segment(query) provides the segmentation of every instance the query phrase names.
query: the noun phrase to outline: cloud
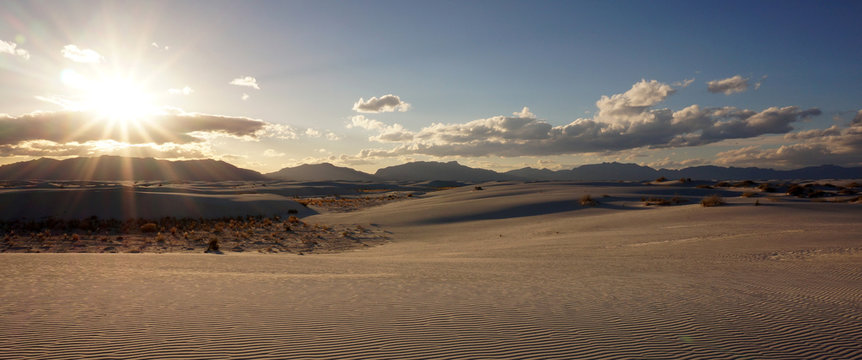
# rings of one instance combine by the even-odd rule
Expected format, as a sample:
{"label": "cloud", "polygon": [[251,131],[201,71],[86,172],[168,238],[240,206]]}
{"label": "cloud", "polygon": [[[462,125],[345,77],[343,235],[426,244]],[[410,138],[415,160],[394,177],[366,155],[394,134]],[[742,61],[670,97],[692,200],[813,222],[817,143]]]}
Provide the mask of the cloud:
{"label": "cloud", "polygon": [[393,112],[394,111],[405,112],[410,109],[411,105],[401,100],[397,95],[388,94],[380,97],[381,98],[373,97],[365,101],[362,97],[354,104],[353,109],[354,111],[366,113]]}
{"label": "cloud", "polygon": [[170,89],[169,88],[168,93],[172,95],[189,95],[194,92],[194,90],[188,86],[184,87],[179,89]]}
{"label": "cloud", "polygon": [[376,120],[367,118],[363,115],[356,115],[351,118],[351,123],[347,124],[346,128],[362,128],[368,130],[381,130],[387,126],[383,123]]}
{"label": "cloud", "polygon": [[[246,77],[236,78],[229,82],[229,84],[239,86],[250,87],[260,91],[260,88],[255,78],[250,76],[244,76]],[[248,96],[245,93],[244,96]]]}
{"label": "cloud", "polygon": [[152,157],[166,159],[189,159],[212,158],[214,154],[212,148],[206,143],[176,144],[172,143],[158,144],[149,143],[143,144],[131,144],[108,140],[90,141],[82,143],[73,142],[69,143],[60,143],[44,140],[31,140],[12,145],[6,144],[0,144],[0,157],[15,156],[31,156],[35,157],[48,156],[60,157],[69,156],[83,156],[90,157],[104,155],[112,155],[136,157]]}
{"label": "cloud", "polygon": [[89,112],[71,111],[36,112],[18,116],[0,115],[0,145],[13,145],[28,141],[43,140],[61,144],[72,143],[85,143],[91,141],[112,140],[132,144],[163,144],[167,143],[184,144],[204,141],[207,137],[218,136],[253,139],[267,125],[263,121],[249,118],[195,113],[187,113],[177,109],[165,109],[159,113],[153,115],[146,120],[127,125],[116,124]]}
{"label": "cloud", "polygon": [[17,48],[17,44],[13,42],[7,42],[0,39],[0,54],[4,53],[20,57],[26,60],[29,60],[30,54],[27,50],[23,49]]}
{"label": "cloud", "polygon": [[267,157],[281,157],[286,155],[285,153],[279,152],[273,149],[266,149],[263,153],[264,156]]}
{"label": "cloud", "polygon": [[66,58],[71,60],[75,62],[84,63],[100,63],[104,58],[97,52],[91,49],[82,49],[77,46],[78,45],[70,44],[65,46],[61,51],[62,55]]}
{"label": "cloud", "polygon": [[685,88],[692,84],[695,80],[695,78],[690,78],[692,79],[684,79],[683,81],[679,81],[672,83],[673,86],[682,87],[680,88]]}
{"label": "cloud", "polygon": [[854,126],[858,125],[862,125],[862,110],[859,110],[854,117],[852,121],[852,123]]}
{"label": "cloud", "polygon": [[309,128],[305,130],[305,135],[309,137],[320,137],[321,135],[320,131],[317,130],[312,128]]}
{"label": "cloud", "polygon": [[463,123],[447,124],[435,123],[416,132],[409,131],[397,124],[389,126],[364,118],[357,118],[351,125],[377,131],[378,135],[370,137],[371,141],[397,143],[396,147],[388,150],[376,149],[364,149],[359,155],[367,157],[386,157],[410,155],[426,155],[438,157],[455,156],[534,156],[613,152],[641,148],[666,148],[700,146],[731,139],[751,138],[767,134],[783,134],[792,131],[792,123],[821,114],[819,109],[804,110],[794,106],[769,108],[759,111],[730,107],[708,108],[692,105],[677,111],[655,106],[675,92],[671,86],[657,81],[641,80],[624,93],[601,97],[596,103],[598,111],[593,118],[580,118],[564,125],[555,126],[539,119],[527,108],[508,116],[497,116]]}
{"label": "cloud", "polygon": [[[742,92],[746,91],[749,85],[748,83],[749,79],[736,74],[735,76],[728,78],[719,80],[715,80],[707,82],[707,88],[709,92],[716,93],[723,93],[726,95],[730,95],[734,93]],[[759,89],[760,83],[755,86]]]}
{"label": "cloud", "polygon": [[249,99],[251,97],[248,94],[244,93],[241,96],[241,100],[245,101]]}
{"label": "cloud", "polygon": [[384,142],[399,142],[412,141],[414,134],[406,129],[401,125],[399,124],[388,125],[382,122],[372,119],[367,118],[363,115],[356,115],[351,118],[351,123],[347,124],[347,128],[362,128],[368,130],[378,130],[378,135],[369,137],[369,141]]}
{"label": "cloud", "polygon": [[162,46],[156,42],[152,42],[151,45],[151,46],[160,50],[166,51],[170,49],[170,47],[166,45]]}
{"label": "cloud", "polygon": [[338,135],[333,132],[329,131],[328,130],[325,136],[327,140],[333,141],[337,141],[341,139]]}
{"label": "cloud", "polygon": [[289,139],[297,139],[298,135],[297,130],[288,125],[267,123],[263,128],[256,133],[257,137],[262,137],[282,139],[288,140]]}
{"label": "cloud", "polygon": [[[847,127],[841,127],[834,125],[825,129],[815,129],[786,134],[783,139],[791,141],[798,141],[797,143],[785,144],[775,148],[763,148],[757,145],[721,152],[716,155],[716,163],[723,165],[750,166],[759,166],[793,168],[805,166],[821,165],[825,163],[849,166],[862,166],[862,160],[859,156],[862,151],[862,121],[852,123]],[[856,116],[858,117],[862,114],[862,109]]]}
{"label": "cloud", "polygon": [[520,112],[513,112],[513,116],[520,118],[530,118],[534,119],[537,117],[532,113],[531,113],[528,107],[524,106]]}

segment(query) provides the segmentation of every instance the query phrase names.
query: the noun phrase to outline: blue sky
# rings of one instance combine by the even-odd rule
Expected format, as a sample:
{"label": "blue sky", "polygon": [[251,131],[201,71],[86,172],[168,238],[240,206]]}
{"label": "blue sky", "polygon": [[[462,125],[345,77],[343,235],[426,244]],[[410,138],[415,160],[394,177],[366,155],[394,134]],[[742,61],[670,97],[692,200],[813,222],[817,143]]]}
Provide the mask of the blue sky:
{"label": "blue sky", "polygon": [[503,170],[528,166],[557,169],[604,161],[632,162],[657,167],[677,167],[706,164],[790,168],[821,164],[862,165],[862,30],[855,21],[862,9],[858,2],[816,2],[456,1],[413,2],[395,1],[337,1],[0,2],[0,77],[0,164],[37,158],[116,154],[174,159],[215,158],[264,172],[302,163],[329,162],[368,171],[412,160],[458,161],[467,165]]}

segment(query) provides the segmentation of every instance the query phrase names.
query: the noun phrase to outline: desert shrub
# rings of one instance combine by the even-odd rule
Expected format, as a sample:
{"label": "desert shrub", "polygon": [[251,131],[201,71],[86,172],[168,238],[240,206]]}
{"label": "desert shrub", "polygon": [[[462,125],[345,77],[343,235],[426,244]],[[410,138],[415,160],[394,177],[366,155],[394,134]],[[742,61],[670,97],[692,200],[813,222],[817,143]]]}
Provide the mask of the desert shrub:
{"label": "desert shrub", "polygon": [[768,183],[763,183],[759,185],[758,188],[759,189],[764,192],[776,192],[777,190]]}
{"label": "desert shrub", "polygon": [[853,195],[857,192],[852,189],[848,188],[844,188],[840,190],[839,189],[838,194],[845,195]]}
{"label": "desert shrub", "polygon": [[823,197],[828,195],[829,194],[821,190],[816,190],[814,191],[809,193],[808,196],[810,198],[816,198]]}
{"label": "desert shrub", "polygon": [[166,237],[160,232],[159,232],[156,237],[156,242],[160,243],[164,243],[166,239]]}
{"label": "desert shrub", "polygon": [[705,198],[701,200],[701,205],[704,207],[711,207],[725,205],[724,199],[721,196],[717,195],[712,195],[710,196]]}
{"label": "desert shrub", "polygon": [[667,181],[667,178],[663,176],[658,178],[654,181],[659,182],[663,182]]}
{"label": "desert shrub", "polygon": [[848,188],[853,188],[862,187],[862,184],[860,184],[856,182],[852,182],[848,184],[847,185]]}
{"label": "desert shrub", "polygon": [[803,196],[807,193],[807,189],[804,187],[797,184],[793,184],[788,188],[787,193],[788,195],[797,196]]}
{"label": "desert shrub", "polygon": [[687,202],[687,200],[678,196],[675,196],[669,199],[656,197],[652,197],[644,199],[641,199],[644,201],[644,205],[649,206],[663,206],[676,205],[681,204]]}
{"label": "desert shrub", "polygon": [[696,188],[701,189],[713,189],[713,186],[708,185],[704,184],[700,184],[702,185],[697,185]]}
{"label": "desert shrub", "polygon": [[158,226],[154,223],[145,223],[147,224],[143,224],[140,228],[141,232],[148,233],[150,233],[157,232],[158,228]]}
{"label": "desert shrub", "polygon": [[754,181],[748,180],[744,180],[746,181],[738,182],[732,185],[734,187],[752,187],[756,185],[757,185]]}
{"label": "desert shrub", "polygon": [[740,196],[747,198],[753,197],[757,196],[757,193],[755,192],[745,192]]}
{"label": "desert shrub", "polygon": [[220,251],[219,248],[219,244],[217,239],[211,239],[208,244],[208,246],[205,252],[208,253],[217,253]]}
{"label": "desert shrub", "polygon": [[301,221],[295,216],[289,216],[288,221],[290,223],[298,223]]}
{"label": "desert shrub", "polygon": [[475,186],[474,189],[475,190],[483,190],[483,187],[479,186]]}
{"label": "desert shrub", "polygon": [[754,204],[754,206],[758,206],[760,205],[759,200],[756,200]]}
{"label": "desert shrub", "polygon": [[583,206],[595,206],[599,203],[595,200],[589,195],[583,195],[580,200],[580,204]]}
{"label": "desert shrub", "polygon": [[725,181],[722,181],[717,183],[713,186],[718,187],[729,187],[731,185],[730,183]]}

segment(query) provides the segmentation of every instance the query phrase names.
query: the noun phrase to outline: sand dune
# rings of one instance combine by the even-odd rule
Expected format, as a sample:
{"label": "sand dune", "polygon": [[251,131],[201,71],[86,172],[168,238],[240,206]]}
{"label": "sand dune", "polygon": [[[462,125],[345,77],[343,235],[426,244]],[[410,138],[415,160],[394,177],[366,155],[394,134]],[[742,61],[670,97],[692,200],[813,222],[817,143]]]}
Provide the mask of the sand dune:
{"label": "sand dune", "polygon": [[[487,183],[479,190],[464,186],[349,213],[327,212],[305,218],[307,222],[375,224],[391,232],[392,243],[359,251],[309,256],[240,254],[213,256],[201,254],[0,254],[0,359],[84,358],[190,359],[371,358],[548,358],[839,359],[862,358],[862,266],[862,205],[851,203],[815,202],[778,195],[744,198],[738,196],[749,189],[702,189],[679,185],[543,183]],[[672,206],[644,206],[641,197],[675,195],[689,199],[687,204]],[[704,209],[696,201],[711,193],[722,193],[729,205]],[[581,206],[577,200],[587,193],[600,202],[596,207]]]}

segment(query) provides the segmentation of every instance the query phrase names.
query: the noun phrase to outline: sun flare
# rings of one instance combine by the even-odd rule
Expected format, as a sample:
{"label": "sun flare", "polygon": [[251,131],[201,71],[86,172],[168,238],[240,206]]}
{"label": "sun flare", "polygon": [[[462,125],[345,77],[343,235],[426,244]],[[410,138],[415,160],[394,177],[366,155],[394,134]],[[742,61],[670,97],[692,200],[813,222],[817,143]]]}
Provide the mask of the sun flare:
{"label": "sun flare", "polygon": [[143,86],[132,79],[119,76],[111,76],[93,80],[87,78],[72,70],[64,70],[61,76],[64,83],[68,86],[76,89],[80,92],[78,106],[80,110],[93,112],[107,121],[133,122],[142,121],[156,109],[152,102],[152,96],[146,92]]}

